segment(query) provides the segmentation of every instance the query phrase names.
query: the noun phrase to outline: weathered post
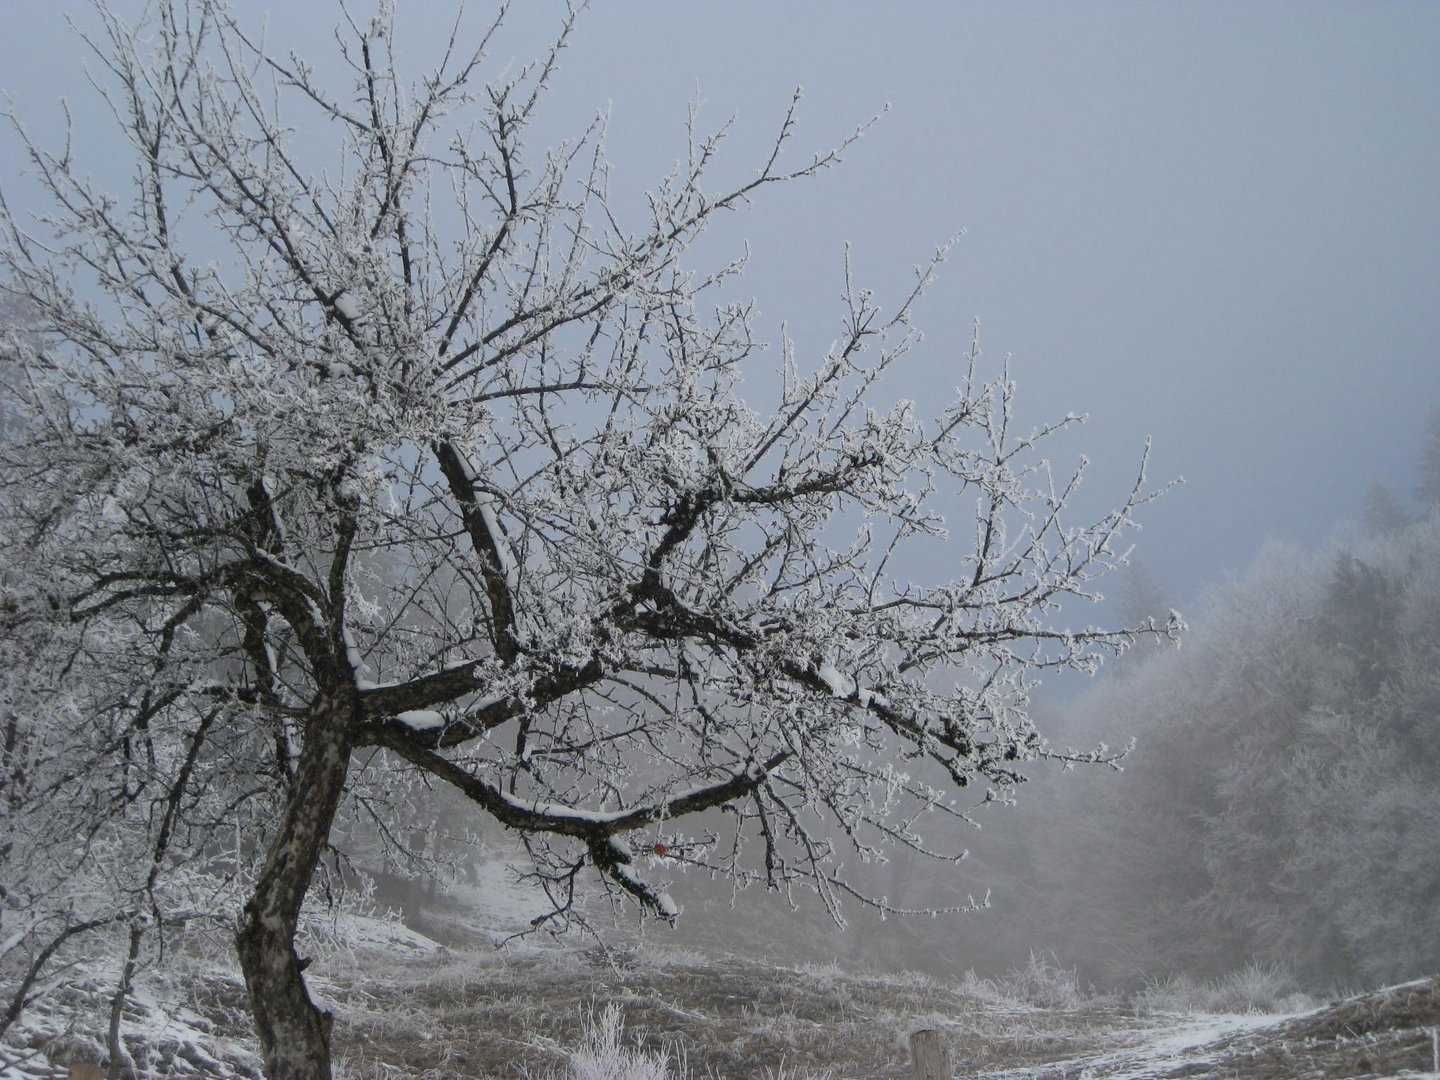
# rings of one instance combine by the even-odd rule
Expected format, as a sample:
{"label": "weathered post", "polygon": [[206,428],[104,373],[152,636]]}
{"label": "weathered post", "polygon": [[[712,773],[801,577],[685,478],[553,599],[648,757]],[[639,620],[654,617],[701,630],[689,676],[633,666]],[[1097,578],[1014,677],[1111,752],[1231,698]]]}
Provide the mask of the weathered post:
{"label": "weathered post", "polygon": [[933,1029],[923,1029],[910,1034],[910,1041],[914,1080],[952,1080],[952,1070],[947,1048],[944,1043],[940,1031]]}

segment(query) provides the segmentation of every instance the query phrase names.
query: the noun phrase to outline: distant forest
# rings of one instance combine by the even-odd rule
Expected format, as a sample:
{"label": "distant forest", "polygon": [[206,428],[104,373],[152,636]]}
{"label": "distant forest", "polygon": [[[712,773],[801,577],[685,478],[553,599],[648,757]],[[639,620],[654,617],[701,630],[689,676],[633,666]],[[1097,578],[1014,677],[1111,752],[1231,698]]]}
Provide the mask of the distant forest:
{"label": "distant forest", "polygon": [[[1366,495],[1363,519],[1310,550],[1272,542],[1244,574],[1213,589],[1177,649],[1157,642],[1123,656],[1077,704],[1041,727],[1083,745],[1099,737],[1137,739],[1123,773],[1036,777],[1012,810],[986,815],[966,881],[993,887],[993,908],[938,932],[928,924],[917,937],[958,967],[1023,964],[1028,950],[1046,951],[1101,986],[1127,986],[1175,972],[1211,978],[1256,961],[1279,968],[1310,988],[1393,982],[1440,969],[1440,604],[1440,413],[1437,409],[1429,423],[1413,502],[1378,481]],[[1136,563],[1123,598],[1127,618],[1164,617],[1169,606],[1162,587]]]}

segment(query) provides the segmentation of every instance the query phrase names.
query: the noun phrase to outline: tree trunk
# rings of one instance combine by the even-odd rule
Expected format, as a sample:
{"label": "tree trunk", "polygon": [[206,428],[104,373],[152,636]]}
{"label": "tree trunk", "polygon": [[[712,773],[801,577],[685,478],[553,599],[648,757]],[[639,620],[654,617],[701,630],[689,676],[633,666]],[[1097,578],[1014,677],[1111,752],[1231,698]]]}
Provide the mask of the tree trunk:
{"label": "tree trunk", "polygon": [[296,772],[262,872],[244,910],[237,936],[237,946],[268,1080],[329,1080],[331,1015],[318,1009],[310,998],[302,975],[303,965],[293,946],[299,917],[313,873],[322,854],[345,787],[351,748],[354,704],[339,694],[321,693],[311,708]]}

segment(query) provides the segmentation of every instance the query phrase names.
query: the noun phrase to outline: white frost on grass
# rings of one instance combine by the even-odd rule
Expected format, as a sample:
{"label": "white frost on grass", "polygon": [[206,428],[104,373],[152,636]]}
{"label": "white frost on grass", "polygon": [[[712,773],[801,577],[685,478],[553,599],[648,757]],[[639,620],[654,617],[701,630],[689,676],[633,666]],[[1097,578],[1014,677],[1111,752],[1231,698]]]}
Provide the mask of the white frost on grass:
{"label": "white frost on grass", "polygon": [[395,918],[381,918],[350,913],[341,913],[332,920],[327,920],[336,945],[359,951],[405,957],[428,956],[439,950],[439,944],[430,938],[405,926]]}
{"label": "white frost on grass", "polygon": [[1152,1058],[1170,1059],[1229,1037],[1280,1024],[1294,1017],[1287,1015],[1252,1013],[1240,1014],[1208,1015],[1167,1030],[1154,1040],[1145,1044],[1144,1051]]}
{"label": "white frost on grass", "polygon": [[[1250,1013],[1205,1015],[1164,1027],[1158,1026],[1133,1033],[1141,1040],[1126,1047],[1103,1054],[1089,1054],[1069,1060],[1048,1063],[1047,1072],[1054,1069],[1057,1075],[1071,1075],[1072,1069],[1079,1075],[1114,1079],[1151,1076],[1161,1069],[1171,1071],[1183,1067],[1202,1065],[1215,1057],[1214,1044],[1226,1039],[1280,1024],[1293,1019],[1292,1015]],[[986,1073],[993,1080],[1034,1076],[1033,1066]]]}
{"label": "white frost on grass", "polygon": [[584,1045],[569,1052],[567,1080],[675,1080],[676,1074],[671,1072],[669,1054],[648,1051],[637,1045],[626,1045],[621,1010],[616,1004],[610,1004],[587,1024]]}
{"label": "white frost on grass", "polygon": [[[241,976],[220,963],[184,960],[175,971],[144,970],[138,974],[126,1002],[121,1031],[126,1054],[136,1054],[141,1077],[204,1077],[208,1080],[241,1080],[260,1076],[261,1060],[248,1030],[233,1030],[227,1016],[201,1013],[195,1000],[241,1000],[244,992]],[[24,1012],[0,1045],[0,1080],[52,1080],[72,1064],[99,1064],[106,1054],[105,1018],[119,973],[102,960],[67,990],[65,999],[45,999]]]}
{"label": "white frost on grass", "polygon": [[530,926],[534,916],[549,908],[543,892],[519,880],[520,870],[516,866],[529,857],[518,844],[510,848],[484,853],[475,860],[472,880],[455,884],[448,893],[464,913],[465,931],[503,939]]}

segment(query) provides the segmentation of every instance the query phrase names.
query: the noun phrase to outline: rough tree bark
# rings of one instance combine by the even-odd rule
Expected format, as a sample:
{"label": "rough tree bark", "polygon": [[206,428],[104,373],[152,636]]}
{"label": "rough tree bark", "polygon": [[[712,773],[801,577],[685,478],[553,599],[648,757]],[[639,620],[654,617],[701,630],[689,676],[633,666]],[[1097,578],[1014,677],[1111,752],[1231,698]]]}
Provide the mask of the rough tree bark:
{"label": "rough tree bark", "polygon": [[345,789],[352,744],[356,704],[353,693],[320,693],[311,707],[296,772],[261,875],[243,913],[236,939],[267,1078],[271,1080],[320,1080],[330,1077],[330,1036],[333,1015],[317,1007],[309,995],[303,976],[304,963],[293,947],[301,909]]}

